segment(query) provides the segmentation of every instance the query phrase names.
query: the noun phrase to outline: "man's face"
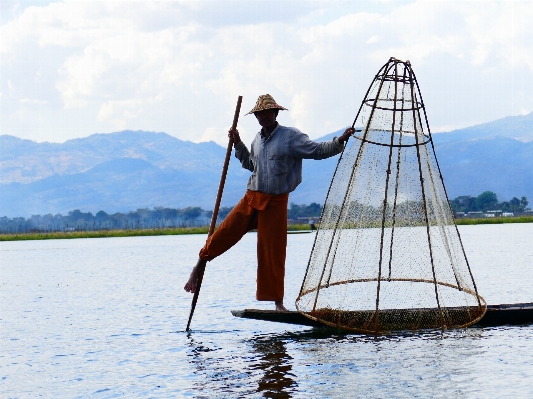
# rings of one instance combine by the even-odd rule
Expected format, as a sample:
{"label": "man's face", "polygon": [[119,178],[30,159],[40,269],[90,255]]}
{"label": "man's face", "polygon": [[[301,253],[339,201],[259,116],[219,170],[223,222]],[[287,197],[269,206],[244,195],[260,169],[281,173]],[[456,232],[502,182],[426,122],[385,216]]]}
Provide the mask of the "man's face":
{"label": "man's face", "polygon": [[278,111],[277,109],[269,109],[253,113],[256,117],[260,125],[265,128],[270,128],[276,125],[276,119]]}

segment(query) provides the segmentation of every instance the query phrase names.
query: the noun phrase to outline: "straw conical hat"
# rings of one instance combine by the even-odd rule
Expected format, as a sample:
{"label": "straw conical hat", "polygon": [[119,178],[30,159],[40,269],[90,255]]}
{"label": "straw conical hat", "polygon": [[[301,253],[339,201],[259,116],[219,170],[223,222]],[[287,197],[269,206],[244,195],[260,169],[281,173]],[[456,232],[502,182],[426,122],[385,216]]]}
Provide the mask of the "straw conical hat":
{"label": "straw conical hat", "polygon": [[272,109],[287,110],[287,109],[280,105],[276,103],[276,102],[273,97],[269,94],[264,94],[266,95],[261,95],[259,96],[255,106],[251,111],[246,114],[246,115],[257,112],[269,109]]}

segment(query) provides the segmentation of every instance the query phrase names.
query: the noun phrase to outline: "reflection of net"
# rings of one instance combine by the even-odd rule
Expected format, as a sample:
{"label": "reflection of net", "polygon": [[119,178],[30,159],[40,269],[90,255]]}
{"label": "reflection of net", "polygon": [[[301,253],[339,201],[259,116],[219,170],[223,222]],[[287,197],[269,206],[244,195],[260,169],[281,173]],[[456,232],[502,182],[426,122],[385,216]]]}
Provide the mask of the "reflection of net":
{"label": "reflection of net", "polygon": [[448,200],[432,142],[423,102],[416,78],[409,63],[392,58],[380,70],[372,83],[354,121],[363,127],[348,144],[340,158],[330,187],[306,273],[296,305],[298,310],[306,316],[330,325],[362,332],[377,333],[394,330],[465,327],[481,319],[486,310],[485,300],[478,294]]}

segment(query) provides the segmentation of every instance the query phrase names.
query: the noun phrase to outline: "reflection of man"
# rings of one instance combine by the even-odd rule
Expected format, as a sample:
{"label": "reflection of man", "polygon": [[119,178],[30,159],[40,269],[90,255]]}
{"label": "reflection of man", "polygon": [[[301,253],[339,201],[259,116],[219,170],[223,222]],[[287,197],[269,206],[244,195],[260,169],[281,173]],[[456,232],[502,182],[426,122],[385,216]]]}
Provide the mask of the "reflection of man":
{"label": "reflection of man", "polygon": [[287,311],[283,304],[287,229],[287,207],[289,193],[295,190],[302,179],[302,159],[324,159],[340,153],[343,148],[343,144],[355,130],[349,127],[342,136],[329,142],[317,143],[295,128],[280,126],[276,120],[279,110],[287,110],[275,102],[271,95],[267,94],[259,96],[255,106],[248,114],[253,112],[262,128],[252,143],[250,152],[241,140],[237,129],[230,129],[228,136],[233,137],[236,157],[240,160],[242,167],[253,172],[247,183],[247,192],[201,249],[198,262],[191,273],[190,277],[184,288],[188,292],[195,293],[200,266],[220,255],[237,243],[245,233],[253,229],[258,230],[257,257],[258,262],[256,299],[260,301],[274,301],[278,311]]}
{"label": "reflection of man", "polygon": [[294,374],[292,367],[292,357],[287,354],[285,342],[277,337],[271,337],[267,340],[256,338],[251,340],[256,358],[254,362],[254,371],[264,370],[264,374],[258,382],[257,392],[263,397],[290,398],[291,388],[297,384],[293,378]]}

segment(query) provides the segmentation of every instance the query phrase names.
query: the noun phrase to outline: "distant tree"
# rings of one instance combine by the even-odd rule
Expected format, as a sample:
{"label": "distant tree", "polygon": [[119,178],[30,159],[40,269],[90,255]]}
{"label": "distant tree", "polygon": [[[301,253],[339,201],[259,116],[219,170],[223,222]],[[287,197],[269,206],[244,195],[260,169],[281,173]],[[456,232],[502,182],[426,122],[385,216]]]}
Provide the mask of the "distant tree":
{"label": "distant tree", "polygon": [[288,212],[288,219],[296,219],[300,217],[320,217],[322,210],[322,206],[317,203],[311,203],[308,207],[306,204],[298,205],[294,203],[291,203]]}
{"label": "distant tree", "polygon": [[95,216],[98,221],[107,221],[109,217],[109,215],[104,211],[102,210],[97,213],[96,214]]}
{"label": "distant tree", "polygon": [[180,213],[183,218],[187,220],[190,220],[198,218],[202,213],[203,212],[202,208],[198,207],[188,207],[183,209],[182,209]]}
{"label": "distant tree", "polygon": [[463,212],[467,213],[473,210],[476,198],[471,196],[460,196],[454,199],[455,200],[450,201],[452,209],[455,212]]}
{"label": "distant tree", "polygon": [[135,213],[138,215],[139,219],[143,219],[148,217],[150,212],[152,212],[147,208],[138,208]]}
{"label": "distant tree", "polygon": [[[217,223],[218,223],[225,219],[234,207],[229,207],[225,206],[227,207],[221,207],[219,210],[219,212],[217,218]],[[212,216],[212,211],[208,211],[206,216],[209,218],[213,217]]]}
{"label": "distant tree", "polygon": [[172,219],[178,217],[179,211],[180,210],[175,209],[159,207],[156,207],[152,213],[154,218],[165,219]]}
{"label": "distant tree", "polygon": [[510,203],[506,201],[502,201],[502,202],[496,205],[497,210],[498,209],[500,209],[504,212],[511,212],[511,207]]}
{"label": "distant tree", "polygon": [[306,216],[311,216],[316,217],[320,216],[322,211],[322,207],[320,204],[316,203],[312,203],[307,207],[307,211],[308,215]]}
{"label": "distant tree", "polygon": [[521,204],[519,199],[515,197],[513,197],[509,202],[509,207],[511,212],[516,212],[520,210],[520,206]]}
{"label": "distant tree", "polygon": [[489,191],[485,191],[477,197],[467,196],[460,196],[450,201],[450,204],[454,212],[463,212],[467,213],[473,211],[501,210],[504,212],[524,212],[528,204],[527,197],[521,197],[521,199],[514,197],[509,201],[497,202],[497,195],[493,192]]}
{"label": "distant tree", "polygon": [[498,203],[497,196],[494,192],[489,191],[485,191],[476,197],[474,202],[474,206],[475,210],[481,211],[485,211],[493,209]]}
{"label": "distant tree", "polygon": [[68,217],[72,222],[76,222],[80,220],[87,222],[92,221],[94,218],[91,212],[84,213],[77,209],[69,212]]}
{"label": "distant tree", "polygon": [[290,206],[288,210],[288,218],[291,219],[296,219],[300,216],[301,210],[301,206],[294,203],[290,203]]}

